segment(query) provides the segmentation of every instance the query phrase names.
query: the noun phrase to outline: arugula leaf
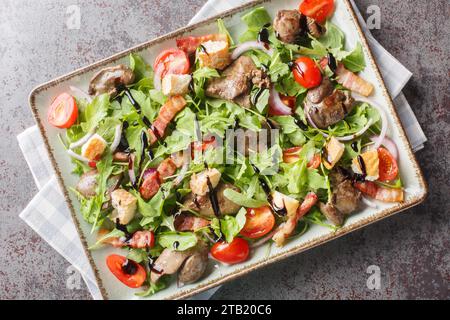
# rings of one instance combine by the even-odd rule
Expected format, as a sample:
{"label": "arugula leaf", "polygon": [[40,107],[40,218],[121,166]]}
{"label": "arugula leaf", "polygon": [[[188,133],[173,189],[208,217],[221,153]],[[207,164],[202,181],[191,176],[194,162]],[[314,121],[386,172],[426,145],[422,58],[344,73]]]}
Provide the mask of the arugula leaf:
{"label": "arugula leaf", "polygon": [[119,238],[125,236],[124,232],[120,230],[116,229],[114,229],[110,231],[110,232],[98,239],[96,243],[88,248],[88,250],[94,250],[99,248],[103,246],[104,245],[104,241],[113,238]]}
{"label": "arugula leaf", "polygon": [[[163,232],[158,234],[156,238],[158,243],[163,247],[178,251],[183,251],[193,247],[196,245],[198,240],[196,235],[191,232],[176,232],[171,231],[167,232]],[[174,244],[176,241],[178,245],[175,249]]]}
{"label": "arugula leaf", "polygon": [[362,47],[362,45],[358,42],[354,50],[347,55],[345,57],[342,61],[347,69],[353,72],[359,72],[365,69],[366,66],[364,54]]}
{"label": "arugula leaf", "polygon": [[102,94],[95,97],[92,102],[88,104],[84,112],[84,118],[87,120],[81,124],[81,128],[85,133],[89,132],[97,127],[102,120],[107,116],[108,109],[110,104],[109,100],[110,98],[108,94]]}
{"label": "arugula leaf", "polygon": [[152,69],[150,65],[148,65],[140,55],[135,54],[131,53],[129,57],[130,61],[130,67],[133,71],[134,72],[136,81],[139,81],[144,78],[151,78],[152,74]]}
{"label": "arugula leaf", "polygon": [[248,30],[239,37],[239,41],[242,43],[247,41],[256,40],[258,33],[263,26],[271,22],[272,20],[270,16],[264,7],[258,7],[247,13],[241,18],[243,22],[248,26]]}
{"label": "arugula leaf", "polygon": [[234,237],[237,236],[244,226],[246,222],[246,210],[245,208],[241,208],[235,217],[228,215],[227,215],[222,219],[220,219],[220,225],[221,233],[225,236],[225,240],[229,243],[233,241]]}
{"label": "arugula leaf", "polygon": [[223,34],[227,36],[230,44],[232,46],[234,46],[234,41],[227,28],[224,23],[223,19],[219,18],[217,21],[218,29],[220,34]]}
{"label": "arugula leaf", "polygon": [[254,96],[257,94],[259,94],[258,98],[256,102],[256,109],[260,112],[258,113],[264,114],[268,106],[269,100],[269,96],[270,94],[269,89],[265,89],[261,91],[260,92],[260,88],[255,87],[252,91],[252,96]]}
{"label": "arugula leaf", "polygon": [[152,295],[166,288],[167,285],[163,278],[161,278],[156,284],[151,282],[149,282],[149,288],[145,291],[137,293],[134,295],[141,297],[147,297]]}
{"label": "arugula leaf", "polygon": [[329,21],[327,21],[326,26],[325,25],[326,30],[325,34],[317,40],[324,46],[324,47],[332,49],[342,49],[344,45],[345,41],[345,36],[344,34],[336,25]]}
{"label": "arugula leaf", "polygon": [[258,7],[247,13],[241,18],[244,23],[246,24],[249,29],[259,31],[263,26],[272,22],[272,20],[266,9],[263,7]]}
{"label": "arugula leaf", "polygon": [[267,204],[267,199],[266,201],[258,200],[247,197],[247,196],[232,189],[225,189],[223,194],[226,198],[235,203],[241,206],[249,208],[255,208],[260,207]]}

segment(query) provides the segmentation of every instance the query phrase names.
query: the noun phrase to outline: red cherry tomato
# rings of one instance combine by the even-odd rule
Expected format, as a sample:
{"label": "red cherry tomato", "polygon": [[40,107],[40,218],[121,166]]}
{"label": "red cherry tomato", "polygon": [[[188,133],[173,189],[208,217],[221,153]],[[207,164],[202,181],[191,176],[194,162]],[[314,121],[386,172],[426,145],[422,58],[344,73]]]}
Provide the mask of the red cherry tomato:
{"label": "red cherry tomato", "polygon": [[295,62],[293,69],[293,74],[295,79],[299,84],[308,89],[316,87],[322,82],[322,76],[321,72],[319,68],[316,64],[315,61],[308,57],[299,57]]}
{"label": "red cherry tomato", "polygon": [[395,159],[387,149],[383,148],[378,148],[379,166],[379,180],[383,182],[391,181],[395,179],[397,177],[398,173],[398,167],[397,162]]}
{"label": "red cherry tomato", "polygon": [[70,95],[66,93],[62,93],[56,98],[50,106],[48,110],[47,117],[49,123],[54,126],[60,128],[68,128],[72,126],[75,122],[78,116],[78,110],[75,99]]}
{"label": "red cherry tomato", "polygon": [[404,193],[402,189],[390,188],[382,187],[371,181],[366,181],[364,182],[357,182],[353,185],[363,193],[377,200],[385,202],[402,202],[404,199]]}
{"label": "red cherry tomato", "polygon": [[[300,158],[299,154],[302,148],[303,147],[293,147],[287,149],[283,151],[283,162],[288,163],[292,163],[297,162]],[[317,169],[320,165],[321,161],[321,157],[320,154],[315,154],[312,159],[308,162],[307,166],[308,168]]]}
{"label": "red cherry tomato", "polygon": [[227,243],[226,241],[222,241],[218,242],[211,247],[211,255],[217,260],[229,264],[235,264],[240,263],[248,259],[250,249],[248,244],[246,240],[239,238],[235,237],[231,243]]}
{"label": "red cherry tomato", "polygon": [[248,208],[246,216],[246,222],[243,228],[240,232],[240,234],[248,238],[253,239],[259,238],[265,235],[270,232],[273,228],[275,224],[275,218],[270,207],[265,206],[258,208]]}
{"label": "red cherry tomato", "polygon": [[[119,280],[124,284],[132,288],[136,288],[141,287],[146,279],[147,275],[145,269],[139,264],[131,260],[128,260],[126,257],[114,254],[107,256],[106,262],[109,269],[114,275]],[[127,261],[128,267],[125,267]]]}
{"label": "red cherry tomato", "polygon": [[334,10],[334,0],[304,0],[300,5],[299,10],[301,13],[313,19],[319,23],[324,23],[327,18],[331,16]]}
{"label": "red cherry tomato", "polygon": [[186,74],[189,72],[190,64],[188,56],[185,52],[179,49],[169,49],[160,53],[155,60],[154,65],[154,71],[158,73],[162,79],[165,75],[172,74]]}

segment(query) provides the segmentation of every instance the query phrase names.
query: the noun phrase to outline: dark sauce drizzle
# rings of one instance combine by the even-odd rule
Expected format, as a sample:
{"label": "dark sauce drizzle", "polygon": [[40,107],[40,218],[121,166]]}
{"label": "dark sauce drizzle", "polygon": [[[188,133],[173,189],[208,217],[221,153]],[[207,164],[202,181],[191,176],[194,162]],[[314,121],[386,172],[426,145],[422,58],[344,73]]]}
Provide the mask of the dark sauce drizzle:
{"label": "dark sauce drizzle", "polygon": [[334,73],[336,71],[337,67],[337,63],[335,58],[332,53],[328,53],[327,55],[328,65],[332,72]]}
{"label": "dark sauce drizzle", "polygon": [[251,100],[251,104],[255,107],[261,95],[264,91],[265,89],[262,87],[261,87],[259,88],[258,89],[254,95],[252,95]]}
{"label": "dark sauce drizzle", "polygon": [[300,129],[304,131],[308,130],[307,124],[306,126],[303,122],[304,121],[302,121],[295,116],[294,117],[294,122]]}
{"label": "dark sauce drizzle", "polygon": [[264,25],[262,29],[259,31],[257,41],[263,43],[265,48],[267,49],[271,48],[268,46],[270,46],[269,33],[268,28],[270,25],[270,23]]}
{"label": "dark sauce drizzle", "polygon": [[180,244],[179,241],[175,241],[173,244],[173,248],[176,250],[177,250]]}
{"label": "dark sauce drizzle", "polygon": [[[273,198],[271,192],[271,190],[266,181],[261,177],[258,178],[258,179],[261,186],[267,197],[269,203],[272,209],[277,215],[281,216],[285,216],[287,213],[286,207],[284,206],[281,208],[277,206],[273,203]],[[256,174],[260,175],[260,170],[253,164],[251,164],[252,167]]]}
{"label": "dark sauce drizzle", "polygon": [[351,144],[351,148],[356,152],[358,152],[358,145],[356,141],[355,141]]}
{"label": "dark sauce drizzle", "polygon": [[122,231],[125,235],[125,242],[127,242],[132,238],[133,234],[127,231],[126,225],[124,225],[120,224],[120,220],[117,218],[115,222],[115,228],[118,230]]}
{"label": "dark sauce drizzle", "polygon": [[207,55],[209,55],[209,52],[208,54],[206,47],[205,49],[204,45],[200,44],[199,47],[199,51],[205,53]]}
{"label": "dark sauce drizzle", "polygon": [[220,207],[219,204],[216,191],[213,187],[211,182],[209,176],[207,176],[207,183],[209,191],[209,196],[212,206],[214,213],[216,217],[220,217],[221,215]]}
{"label": "dark sauce drizzle", "polygon": [[128,275],[133,275],[136,273],[138,269],[136,263],[133,261],[128,260],[130,259],[126,259],[126,260],[122,266],[121,267],[123,272]]}
{"label": "dark sauce drizzle", "polygon": [[358,155],[357,159],[361,169],[361,173],[362,173],[361,175],[363,179],[365,179],[367,175],[366,166],[364,160],[361,155]]}

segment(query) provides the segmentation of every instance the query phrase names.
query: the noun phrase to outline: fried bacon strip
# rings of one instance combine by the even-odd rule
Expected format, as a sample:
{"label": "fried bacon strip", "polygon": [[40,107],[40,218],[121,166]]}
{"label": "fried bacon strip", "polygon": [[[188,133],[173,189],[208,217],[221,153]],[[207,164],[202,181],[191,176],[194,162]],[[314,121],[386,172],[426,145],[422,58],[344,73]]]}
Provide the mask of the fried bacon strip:
{"label": "fried bacon strip", "polygon": [[283,224],[279,226],[278,230],[271,239],[276,243],[277,246],[283,246],[286,240],[294,231],[296,227],[299,220],[317,203],[318,199],[317,194],[311,192],[311,193],[307,194],[304,200],[300,205],[295,214],[288,216],[288,220]]}
{"label": "fried bacon strip", "polygon": [[164,136],[165,130],[168,124],[171,122],[178,112],[180,112],[187,104],[185,100],[182,96],[173,96],[168,99],[166,103],[162,106],[156,119],[153,124],[152,128],[148,129],[149,141],[151,145],[155,143],[160,137]]}

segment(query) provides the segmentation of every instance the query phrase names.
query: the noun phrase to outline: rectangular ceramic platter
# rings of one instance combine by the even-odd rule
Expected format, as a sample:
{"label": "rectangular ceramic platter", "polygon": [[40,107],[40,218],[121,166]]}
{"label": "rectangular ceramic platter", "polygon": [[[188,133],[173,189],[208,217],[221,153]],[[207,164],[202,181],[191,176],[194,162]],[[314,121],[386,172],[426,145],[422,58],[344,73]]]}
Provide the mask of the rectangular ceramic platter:
{"label": "rectangular ceramic platter", "polygon": [[[375,85],[375,95],[371,98],[384,108],[388,115],[389,123],[388,136],[395,141],[399,149],[399,162],[401,177],[407,190],[405,202],[400,204],[379,204],[379,209],[365,208],[350,217],[343,228],[334,233],[327,228],[313,225],[306,234],[290,242],[283,248],[272,247],[269,256],[265,246],[253,252],[250,259],[244,263],[236,265],[214,267],[215,262],[211,261],[209,270],[201,281],[179,288],[174,283],[169,287],[150,297],[150,299],[167,299],[184,298],[213,287],[266,265],[321,244],[420,203],[426,195],[427,189],[422,175],[381,77],[348,0],[337,0],[335,13],[331,21],[342,29],[346,37],[346,49],[354,48],[358,41],[363,44],[367,67],[360,76]],[[207,21],[180,30],[130,49],[94,64],[40,86],[30,94],[30,104],[45,141],[60,184],[64,192],[85,249],[95,242],[95,235],[90,233],[91,227],[82,219],[78,201],[68,188],[76,184],[79,178],[72,174],[72,163],[57,137],[61,131],[49,125],[45,119],[48,106],[59,93],[69,90],[70,84],[87,91],[89,81],[93,74],[102,68],[120,63],[128,64],[128,55],[132,52],[142,55],[147,62],[153,62],[156,55],[164,49],[174,47],[176,38],[189,35],[202,35],[212,33],[216,30],[216,17]],[[97,278],[103,297],[113,299],[138,299],[135,293],[141,291],[128,288],[118,281],[109,271],[105,263],[105,258],[117,249],[106,248],[91,252],[86,251]],[[273,18],[279,9],[298,9],[299,0],[274,1],[256,1],[222,14],[225,23],[235,38],[246,30],[240,19],[243,13],[256,6],[264,5]]]}

